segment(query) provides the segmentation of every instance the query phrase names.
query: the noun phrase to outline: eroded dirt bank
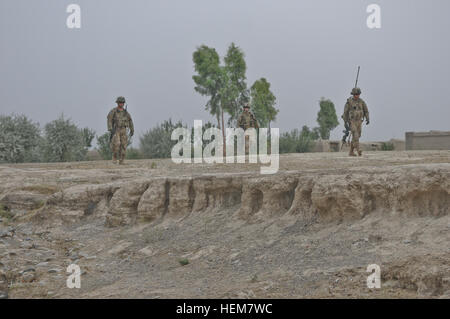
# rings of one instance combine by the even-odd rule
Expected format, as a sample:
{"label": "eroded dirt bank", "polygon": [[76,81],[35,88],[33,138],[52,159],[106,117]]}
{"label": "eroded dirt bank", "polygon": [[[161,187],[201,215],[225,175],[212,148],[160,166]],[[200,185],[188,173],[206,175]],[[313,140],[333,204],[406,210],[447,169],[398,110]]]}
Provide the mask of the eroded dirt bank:
{"label": "eroded dirt bank", "polygon": [[[363,158],[347,158],[341,153],[294,154],[281,156],[280,171],[274,175],[259,175],[259,164],[176,165],[169,160],[131,161],[120,167],[104,162],[49,164],[0,165],[0,202],[1,206],[0,241],[0,295],[13,297],[143,297],[156,298],[185,297],[418,297],[450,298],[450,151],[423,152],[367,152]],[[367,265],[376,263],[381,267],[382,289],[372,291],[366,287]],[[74,262],[82,268],[82,289],[67,289],[66,267]],[[187,259],[188,265],[181,265],[180,259]]]}

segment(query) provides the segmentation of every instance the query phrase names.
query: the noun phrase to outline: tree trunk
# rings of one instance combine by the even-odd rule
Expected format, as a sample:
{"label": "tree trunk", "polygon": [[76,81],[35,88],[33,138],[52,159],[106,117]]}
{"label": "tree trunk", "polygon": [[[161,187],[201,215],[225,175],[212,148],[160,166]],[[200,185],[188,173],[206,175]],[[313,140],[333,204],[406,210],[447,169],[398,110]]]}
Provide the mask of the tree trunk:
{"label": "tree trunk", "polygon": [[225,158],[226,154],[226,146],[225,135],[224,118],[224,114],[222,106],[221,109],[222,125],[223,144],[223,155]]}
{"label": "tree trunk", "polygon": [[216,113],[216,116],[218,124],[218,128],[221,129],[220,118],[220,114],[218,113]]}

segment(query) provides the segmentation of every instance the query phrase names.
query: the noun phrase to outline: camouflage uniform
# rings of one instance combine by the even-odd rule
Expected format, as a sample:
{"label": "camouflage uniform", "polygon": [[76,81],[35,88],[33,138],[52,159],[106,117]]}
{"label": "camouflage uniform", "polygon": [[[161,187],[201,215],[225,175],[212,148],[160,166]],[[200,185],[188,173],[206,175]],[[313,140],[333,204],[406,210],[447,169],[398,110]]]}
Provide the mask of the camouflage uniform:
{"label": "camouflage uniform", "polygon": [[[359,145],[359,139],[361,135],[361,129],[364,118],[366,119],[366,123],[369,124],[369,114],[367,106],[364,100],[360,98],[352,97],[348,98],[344,108],[344,113],[342,116],[344,122],[349,124],[352,135],[352,139],[350,147],[349,156],[355,156],[354,152],[355,148],[361,157],[362,152]],[[352,91],[352,95],[359,95],[362,91],[358,88],[354,88]]]}
{"label": "camouflage uniform", "polygon": [[[237,126],[245,130],[249,128],[259,128],[258,122],[257,121],[253,114],[250,112],[243,111],[239,118],[238,119]],[[245,136],[245,153],[248,154],[249,152],[249,136]],[[245,104],[244,108],[249,108],[249,104]]]}
{"label": "camouflage uniform", "polygon": [[[128,143],[127,128],[129,128],[131,137],[134,133],[134,127],[132,119],[130,115],[127,110],[116,107],[108,113],[107,119],[108,131],[111,132],[114,130],[114,134],[111,140],[111,145],[110,145],[113,155],[113,162],[116,163],[118,157],[119,159],[119,163],[123,164],[125,158],[126,152],[126,148]],[[121,101],[125,102],[124,98],[119,97],[116,102]]]}

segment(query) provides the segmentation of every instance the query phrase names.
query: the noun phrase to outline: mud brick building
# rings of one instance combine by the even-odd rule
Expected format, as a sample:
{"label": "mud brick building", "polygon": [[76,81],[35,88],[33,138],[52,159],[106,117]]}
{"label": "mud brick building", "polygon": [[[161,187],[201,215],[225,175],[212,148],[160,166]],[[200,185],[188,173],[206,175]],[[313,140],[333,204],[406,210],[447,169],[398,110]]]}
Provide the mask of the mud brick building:
{"label": "mud brick building", "polygon": [[431,131],[429,132],[406,132],[405,135],[406,146],[406,150],[450,150],[450,131]]}

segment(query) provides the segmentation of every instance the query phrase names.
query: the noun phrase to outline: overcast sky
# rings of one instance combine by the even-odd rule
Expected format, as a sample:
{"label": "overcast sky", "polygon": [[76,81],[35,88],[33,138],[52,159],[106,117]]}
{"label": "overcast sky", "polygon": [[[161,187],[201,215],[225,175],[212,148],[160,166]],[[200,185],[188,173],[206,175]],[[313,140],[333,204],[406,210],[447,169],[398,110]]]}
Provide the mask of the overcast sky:
{"label": "overcast sky", "polygon": [[[282,132],[307,125],[315,126],[319,99],[323,96],[334,101],[339,118],[355,80],[357,65],[361,66],[359,85],[370,112],[371,124],[363,130],[362,141],[370,141],[403,138],[406,131],[450,130],[449,76],[450,72],[450,1],[446,0],[341,0],[295,0],[290,1],[260,0],[162,0],[158,1],[142,0],[0,0],[0,114],[23,113],[44,125],[63,113],[78,125],[92,127],[99,135],[106,131],[106,116],[118,95],[125,95],[138,135],[169,117],[193,125],[193,119],[214,120],[204,108],[207,99],[194,91],[192,54],[196,47],[203,44],[214,47],[222,57],[231,41],[242,48],[246,56],[248,85],[263,76],[271,83],[280,112],[273,127],[279,127]],[[81,29],[68,29],[66,8],[71,2],[81,6]],[[381,6],[381,29],[368,29],[366,8],[371,2]],[[332,134],[332,138],[341,139],[342,123]]]}

